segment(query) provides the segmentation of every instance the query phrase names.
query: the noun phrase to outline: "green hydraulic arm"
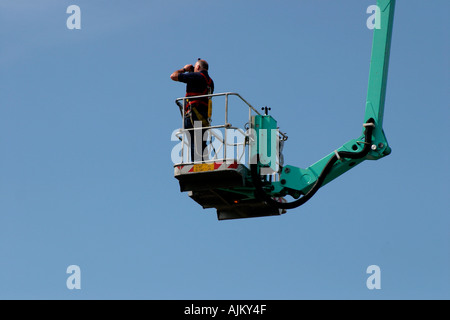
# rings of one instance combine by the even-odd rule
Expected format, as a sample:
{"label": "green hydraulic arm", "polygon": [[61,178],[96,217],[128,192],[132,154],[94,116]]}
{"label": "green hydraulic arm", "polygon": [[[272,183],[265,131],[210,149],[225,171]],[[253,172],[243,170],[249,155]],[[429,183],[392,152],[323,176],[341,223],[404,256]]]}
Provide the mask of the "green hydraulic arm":
{"label": "green hydraulic arm", "polygon": [[[382,127],[383,120],[390,52],[395,4],[395,0],[377,0],[377,6],[380,14],[376,15],[381,19],[378,29],[374,29],[368,88],[365,112],[363,133],[359,138],[352,140],[309,167],[305,169],[287,165],[282,168],[279,181],[269,183],[261,178],[260,170],[264,165],[260,162],[261,155],[257,155],[257,159],[251,165],[252,180],[256,188],[257,195],[273,205],[283,209],[292,209],[308,201],[320,187],[335,179],[365,160],[376,160],[390,154],[391,150],[388,144]],[[289,203],[279,203],[272,198],[287,195],[292,195],[296,200]],[[271,117],[266,115],[257,117]]]}

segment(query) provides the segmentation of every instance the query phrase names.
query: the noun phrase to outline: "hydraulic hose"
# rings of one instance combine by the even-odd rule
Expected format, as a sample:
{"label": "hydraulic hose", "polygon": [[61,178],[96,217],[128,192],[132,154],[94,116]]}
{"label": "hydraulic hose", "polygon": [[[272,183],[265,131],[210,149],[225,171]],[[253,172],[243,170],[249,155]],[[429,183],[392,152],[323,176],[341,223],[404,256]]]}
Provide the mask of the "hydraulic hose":
{"label": "hydraulic hose", "polygon": [[372,141],[372,134],[375,126],[374,119],[370,118],[366,123],[365,126],[364,136],[365,136],[363,149],[358,152],[353,152],[341,151],[337,152],[330,158],[312,188],[304,195],[300,198],[291,202],[283,203],[274,200],[265,190],[258,171],[258,160],[250,165],[252,179],[255,187],[255,192],[257,197],[262,199],[271,206],[281,209],[291,209],[296,208],[302,205],[312,198],[317,191],[319,190],[336,161],[337,161],[341,158],[354,159],[360,159],[366,156],[371,149]]}

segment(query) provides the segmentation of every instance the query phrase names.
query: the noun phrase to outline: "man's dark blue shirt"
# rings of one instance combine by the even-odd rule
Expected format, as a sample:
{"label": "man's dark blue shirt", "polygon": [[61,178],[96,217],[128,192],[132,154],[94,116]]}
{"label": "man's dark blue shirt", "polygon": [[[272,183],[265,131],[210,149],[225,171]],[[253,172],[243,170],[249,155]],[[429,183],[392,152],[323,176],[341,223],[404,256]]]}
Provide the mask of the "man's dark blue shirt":
{"label": "man's dark blue shirt", "polygon": [[[214,90],[214,83],[206,70],[203,70],[199,72],[182,73],[178,75],[178,81],[186,83],[186,92],[188,96],[195,96],[204,95],[208,94],[208,87],[207,78],[210,82],[211,94]],[[198,99],[190,99],[190,105],[185,111],[190,113],[191,105],[195,105],[196,110],[205,118],[209,117],[208,116],[208,107],[207,109],[208,98],[202,98]],[[189,115],[194,118],[191,120],[199,120],[195,113]],[[197,104],[194,102],[200,102],[200,101],[204,103]]]}
{"label": "man's dark blue shirt", "polygon": [[[206,90],[207,86],[205,78],[201,73],[203,73],[208,79],[209,77],[207,70],[203,70],[199,72],[182,73],[178,75],[178,81],[188,84],[186,86],[186,92],[189,93],[198,93],[198,95],[202,95]],[[214,90],[214,83],[211,78],[211,85],[212,93]]]}

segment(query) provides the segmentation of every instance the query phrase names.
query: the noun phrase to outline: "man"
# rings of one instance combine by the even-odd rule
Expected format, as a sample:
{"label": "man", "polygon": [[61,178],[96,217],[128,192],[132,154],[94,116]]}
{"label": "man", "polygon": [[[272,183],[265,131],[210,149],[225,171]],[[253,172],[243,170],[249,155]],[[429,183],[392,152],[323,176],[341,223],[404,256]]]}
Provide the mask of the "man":
{"label": "man", "polygon": [[[202,98],[187,99],[185,103],[184,118],[184,129],[189,129],[187,136],[191,149],[191,161],[198,161],[207,160],[207,155],[203,155],[206,150],[206,137],[204,136],[206,131],[205,127],[210,126],[211,107],[209,103],[210,99],[208,97]],[[208,74],[209,64],[204,60],[199,58],[195,65],[188,64],[182,69],[176,71],[170,76],[172,80],[186,83],[186,97],[198,96],[203,95],[212,94],[214,90],[214,83]],[[193,128],[203,128],[204,129],[195,129]]]}

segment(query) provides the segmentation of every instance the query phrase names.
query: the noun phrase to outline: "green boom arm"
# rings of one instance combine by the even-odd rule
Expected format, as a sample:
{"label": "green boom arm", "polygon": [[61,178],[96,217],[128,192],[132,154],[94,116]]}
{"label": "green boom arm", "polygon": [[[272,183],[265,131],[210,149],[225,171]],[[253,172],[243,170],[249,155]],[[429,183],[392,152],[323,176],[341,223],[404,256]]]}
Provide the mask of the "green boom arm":
{"label": "green boom arm", "polygon": [[[287,165],[283,169],[278,182],[272,182],[269,192],[272,196],[281,196],[289,194],[297,198],[301,195],[305,195],[318,184],[318,188],[333,180],[363,161],[368,159],[373,160],[379,159],[391,153],[391,151],[382,128],[390,51],[395,4],[395,0],[378,0],[377,5],[380,11],[380,16],[381,21],[379,29],[374,29],[372,52],[370,68],[367,99],[364,124],[371,122],[375,125],[365,125],[365,132],[367,132],[367,126],[372,126],[369,136],[364,134],[357,139],[351,140],[335,151],[317,162],[306,169],[299,168]],[[355,159],[344,157],[351,153],[358,154],[365,154],[360,158]],[[324,171],[327,171],[325,178],[321,177]],[[327,166],[332,159],[332,165]],[[284,208],[293,208],[288,206]]]}

